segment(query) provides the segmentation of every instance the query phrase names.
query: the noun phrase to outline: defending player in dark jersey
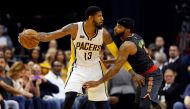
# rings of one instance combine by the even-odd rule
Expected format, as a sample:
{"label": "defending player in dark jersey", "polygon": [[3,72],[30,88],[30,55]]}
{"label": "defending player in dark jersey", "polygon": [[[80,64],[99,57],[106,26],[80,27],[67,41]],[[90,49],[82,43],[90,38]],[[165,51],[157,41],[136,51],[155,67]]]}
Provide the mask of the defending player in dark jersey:
{"label": "defending player in dark jersey", "polygon": [[133,34],[134,26],[134,22],[132,19],[128,18],[122,18],[118,20],[117,24],[114,29],[115,35],[122,38],[124,41],[120,47],[119,50],[119,56],[115,63],[115,65],[110,69],[106,75],[99,80],[97,81],[90,81],[84,84],[84,88],[89,88],[97,86],[112,78],[115,74],[117,74],[120,69],[126,60],[130,63],[133,68],[135,72],[145,77],[145,83],[139,86],[140,90],[140,102],[139,109],[150,109],[150,105],[152,104],[156,107],[159,108],[158,103],[157,94],[162,82],[163,78],[162,73],[161,73],[159,68],[157,68],[157,67],[149,57],[147,53],[143,39],[138,35],[134,33]]}

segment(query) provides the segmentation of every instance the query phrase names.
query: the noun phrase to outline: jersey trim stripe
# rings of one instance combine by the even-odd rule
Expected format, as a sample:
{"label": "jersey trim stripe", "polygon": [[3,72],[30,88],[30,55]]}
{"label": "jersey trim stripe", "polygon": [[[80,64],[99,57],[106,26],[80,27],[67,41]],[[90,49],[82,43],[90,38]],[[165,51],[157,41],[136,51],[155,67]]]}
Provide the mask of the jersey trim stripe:
{"label": "jersey trim stripe", "polygon": [[76,64],[76,51],[72,38],[71,41],[71,54],[69,64],[68,72],[65,86],[66,87],[68,81],[72,73],[74,65],[75,62]]}
{"label": "jersey trim stripe", "polygon": [[[102,72],[102,76],[104,76],[106,68],[105,68],[104,64],[100,61],[99,62]],[[105,91],[107,98],[108,96],[107,83],[108,82],[104,83]]]}
{"label": "jersey trim stripe", "polygon": [[98,30],[96,28],[96,32],[94,36],[90,39],[86,32],[85,33],[84,25],[84,21],[82,24],[83,30],[88,39],[88,40],[92,40],[94,38],[98,35]]}

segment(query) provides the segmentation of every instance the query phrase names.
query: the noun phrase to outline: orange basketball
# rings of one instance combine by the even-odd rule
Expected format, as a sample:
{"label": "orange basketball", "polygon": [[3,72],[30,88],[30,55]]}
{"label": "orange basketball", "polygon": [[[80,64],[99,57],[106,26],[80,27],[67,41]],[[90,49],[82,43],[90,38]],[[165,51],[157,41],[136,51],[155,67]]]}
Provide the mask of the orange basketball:
{"label": "orange basketball", "polygon": [[39,34],[38,33],[38,32],[32,29],[27,29],[23,31],[19,37],[19,43],[24,47],[28,49],[30,49],[34,48],[38,46],[39,42],[34,36],[35,35]]}

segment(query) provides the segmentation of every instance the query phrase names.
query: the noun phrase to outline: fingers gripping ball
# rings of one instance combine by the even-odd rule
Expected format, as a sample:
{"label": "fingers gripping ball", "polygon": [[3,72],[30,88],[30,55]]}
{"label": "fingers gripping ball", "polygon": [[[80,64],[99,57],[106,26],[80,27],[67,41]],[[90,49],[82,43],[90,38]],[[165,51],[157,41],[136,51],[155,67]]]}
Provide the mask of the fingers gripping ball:
{"label": "fingers gripping ball", "polygon": [[36,37],[38,33],[38,32],[32,29],[27,29],[23,31],[19,36],[19,42],[24,48],[31,49],[38,46],[39,42],[39,39],[38,41]]}

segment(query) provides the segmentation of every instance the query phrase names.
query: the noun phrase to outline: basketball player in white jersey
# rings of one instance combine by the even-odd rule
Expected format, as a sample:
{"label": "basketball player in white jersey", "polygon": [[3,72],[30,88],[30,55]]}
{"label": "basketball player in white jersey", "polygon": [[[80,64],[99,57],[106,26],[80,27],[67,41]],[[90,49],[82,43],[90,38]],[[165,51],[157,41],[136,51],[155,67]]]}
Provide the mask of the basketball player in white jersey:
{"label": "basketball player in white jersey", "polygon": [[[89,7],[88,7],[85,13],[86,17],[86,21],[69,24],[64,27],[61,29],[53,32],[47,33],[38,32],[38,35],[30,35],[28,40],[30,40],[30,38],[34,38],[42,42],[45,42],[56,39],[61,38],[67,35],[71,35],[71,54],[70,65],[67,79],[65,89],[66,97],[64,105],[64,109],[71,109],[74,101],[78,93],[82,93],[82,87],[85,82],[94,80],[98,80],[103,77],[103,66],[100,60],[100,53],[102,44],[105,43],[107,47],[113,55],[113,56],[117,58],[118,56],[118,50],[112,39],[110,35],[106,30],[107,29],[102,28],[103,20],[102,12],[100,8],[95,6],[91,6]],[[88,90],[88,99],[95,102],[95,105],[97,109],[107,109],[103,105],[104,102],[108,100],[106,92],[106,84],[102,84],[97,87],[89,89]],[[128,62],[123,66],[128,70],[128,71],[134,75],[135,75],[133,79],[134,80],[140,84],[144,81],[144,78],[133,71],[132,68]],[[26,35],[23,33],[19,34],[22,35]]]}

